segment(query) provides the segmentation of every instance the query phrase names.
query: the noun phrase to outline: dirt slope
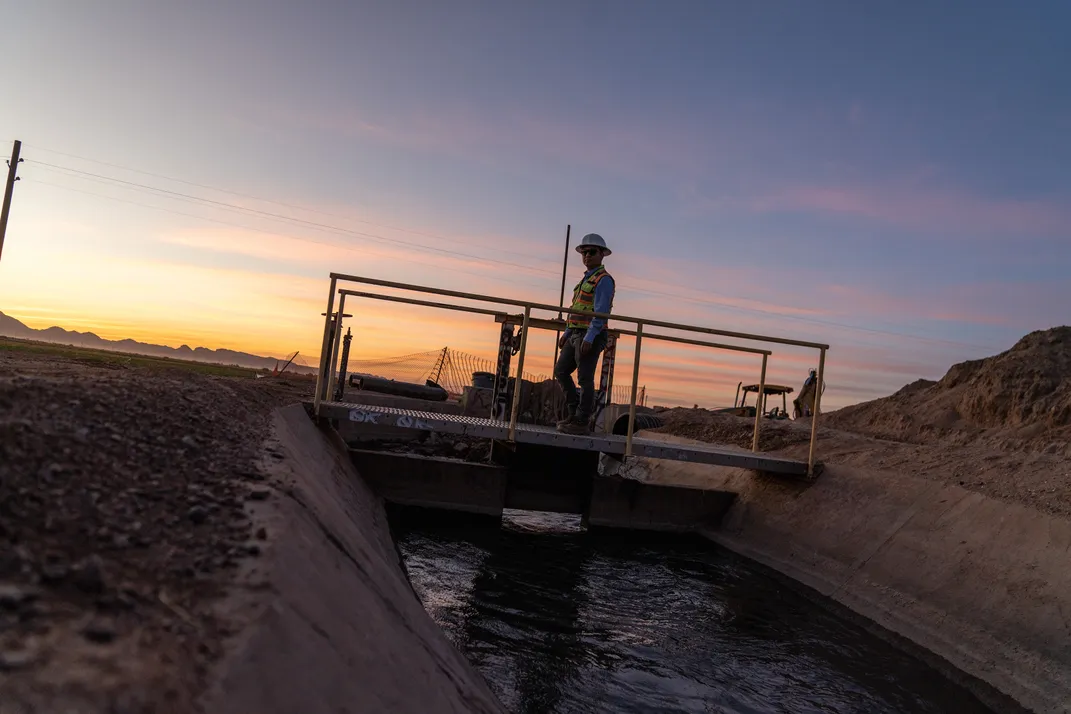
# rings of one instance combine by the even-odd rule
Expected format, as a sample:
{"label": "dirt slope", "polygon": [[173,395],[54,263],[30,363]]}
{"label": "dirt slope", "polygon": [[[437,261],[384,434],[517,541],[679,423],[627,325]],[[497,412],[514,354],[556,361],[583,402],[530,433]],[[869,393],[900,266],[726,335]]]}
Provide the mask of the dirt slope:
{"label": "dirt slope", "polygon": [[[754,419],[709,411],[704,409],[674,408],[656,412],[663,421],[663,426],[652,430],[707,442],[733,446],[750,450],[752,445],[754,426]],[[760,430],[760,451],[775,451],[797,444],[810,443],[810,420],[777,420],[763,419]],[[821,428],[825,422],[820,419],[820,436],[829,432]]]}
{"label": "dirt slope", "polygon": [[270,379],[217,378],[176,368],[154,369],[126,366],[121,355],[114,362],[85,364],[59,356],[16,350],[0,350],[0,712],[189,712],[210,666],[219,656],[233,625],[213,610],[242,565],[256,559],[265,534],[253,526],[249,512],[256,502],[272,496],[260,466],[262,442],[268,432],[270,409],[294,401],[307,385]]}
{"label": "dirt slope", "polygon": [[823,424],[846,431],[915,444],[985,444],[999,449],[1037,451],[1054,454],[1071,454],[1068,443],[1071,432],[1071,327],[1064,326],[1027,334],[1011,350],[985,359],[968,361],[952,366],[940,381],[917,380],[891,396],[833,411],[823,417]]}
{"label": "dirt slope", "polygon": [[[824,415],[819,424],[816,457],[827,465],[863,469],[871,472],[890,473],[890,479],[901,473],[959,486],[1004,501],[1025,505],[1050,514],[1071,517],[1071,461],[1062,454],[1007,448],[1008,441],[992,443],[977,438],[969,443],[956,444],[936,439],[931,443],[913,443],[877,438],[830,427]],[[696,409],[674,409],[661,412],[666,425],[654,431],[750,450],[753,420]],[[809,451],[810,420],[778,421],[763,419],[759,451],[806,461]]]}

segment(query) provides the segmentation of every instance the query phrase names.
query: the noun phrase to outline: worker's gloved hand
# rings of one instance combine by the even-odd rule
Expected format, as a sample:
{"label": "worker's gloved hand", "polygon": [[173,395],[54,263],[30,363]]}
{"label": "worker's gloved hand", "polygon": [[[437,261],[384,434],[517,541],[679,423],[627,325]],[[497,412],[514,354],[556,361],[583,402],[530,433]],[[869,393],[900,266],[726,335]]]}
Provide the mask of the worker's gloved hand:
{"label": "worker's gloved hand", "polygon": [[586,357],[590,353],[593,348],[593,342],[583,341],[581,345],[580,352],[581,357]]}
{"label": "worker's gloved hand", "polygon": [[568,341],[570,334],[567,332],[562,334],[559,340],[558,344],[559,350],[564,349]]}

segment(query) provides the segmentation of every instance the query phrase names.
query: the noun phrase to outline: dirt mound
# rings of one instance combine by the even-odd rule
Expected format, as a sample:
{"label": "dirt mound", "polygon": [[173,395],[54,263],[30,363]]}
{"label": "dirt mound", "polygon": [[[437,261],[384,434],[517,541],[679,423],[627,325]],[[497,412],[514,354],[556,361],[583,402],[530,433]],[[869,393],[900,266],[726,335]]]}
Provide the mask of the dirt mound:
{"label": "dirt mound", "polygon": [[280,380],[208,377],[188,369],[125,367],[125,356],[91,367],[57,355],[24,350],[0,352],[0,711],[189,712],[210,666],[220,654],[233,625],[214,608],[243,564],[256,559],[264,533],[255,530],[248,510],[272,494],[261,469],[261,443],[268,433],[271,407],[292,402],[300,391]]}
{"label": "dirt mound", "polygon": [[940,381],[917,380],[888,397],[847,407],[828,414],[826,424],[836,428],[882,438],[915,443],[933,443],[938,440],[962,443],[986,441],[1006,448],[1063,449],[1071,432],[1071,327],[1062,326],[1028,334],[1008,351],[984,359],[967,361],[952,366]]}
{"label": "dirt mound", "polygon": [[[702,409],[676,408],[658,412],[664,426],[650,430],[707,442],[731,445],[747,449],[751,449],[754,425],[753,419],[712,412]],[[760,451],[774,451],[796,444],[808,442],[810,437],[810,421],[803,422],[763,419],[760,431]]]}

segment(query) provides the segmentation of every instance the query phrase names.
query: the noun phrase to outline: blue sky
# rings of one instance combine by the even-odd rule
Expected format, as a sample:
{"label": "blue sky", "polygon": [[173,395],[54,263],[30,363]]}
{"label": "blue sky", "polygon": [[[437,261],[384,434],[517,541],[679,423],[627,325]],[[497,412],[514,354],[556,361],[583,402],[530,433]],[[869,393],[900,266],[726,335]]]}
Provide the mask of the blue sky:
{"label": "blue sky", "polygon": [[[616,250],[609,264],[619,283],[618,312],[649,315],[674,309],[686,321],[830,342],[830,404],[880,396],[919,376],[939,377],[952,362],[1004,350],[1027,331],[1064,323],[1071,290],[1071,117],[1069,5],[1057,2],[1005,3],[640,3],[342,2],[272,3],[239,0],[223,3],[41,2],[17,4],[5,14],[15,47],[0,74],[11,100],[0,106],[0,141],[23,140],[25,157],[0,271],[0,309],[34,325],[94,326],[103,333],[272,351],[318,352],[317,316],[329,269],[556,301],[563,227],[602,233]],[[364,354],[453,345],[484,349],[470,332],[424,330],[430,316],[386,311],[366,319],[383,339],[364,342]],[[790,354],[772,364],[775,375],[796,385],[814,357]],[[693,393],[671,374],[684,356],[666,350],[661,377],[679,397]],[[707,401],[718,402],[739,378],[731,360],[713,367],[724,372]],[[203,202],[207,199],[277,214],[272,217]]]}

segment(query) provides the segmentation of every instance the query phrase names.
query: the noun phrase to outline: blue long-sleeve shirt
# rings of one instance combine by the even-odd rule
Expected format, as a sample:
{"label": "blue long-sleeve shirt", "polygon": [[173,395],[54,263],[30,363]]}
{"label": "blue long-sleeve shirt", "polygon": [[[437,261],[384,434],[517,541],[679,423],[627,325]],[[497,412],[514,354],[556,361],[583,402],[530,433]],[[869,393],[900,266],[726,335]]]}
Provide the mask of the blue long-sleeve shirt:
{"label": "blue long-sleeve shirt", "polygon": [[[615,289],[613,278],[607,275],[596,285],[593,308],[596,313],[608,314],[611,310]],[[584,341],[591,343],[594,339],[605,326],[606,322],[605,318],[593,318],[585,335]],[[584,277],[585,281],[597,268],[586,272]]]}

